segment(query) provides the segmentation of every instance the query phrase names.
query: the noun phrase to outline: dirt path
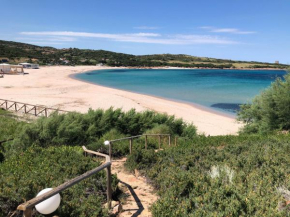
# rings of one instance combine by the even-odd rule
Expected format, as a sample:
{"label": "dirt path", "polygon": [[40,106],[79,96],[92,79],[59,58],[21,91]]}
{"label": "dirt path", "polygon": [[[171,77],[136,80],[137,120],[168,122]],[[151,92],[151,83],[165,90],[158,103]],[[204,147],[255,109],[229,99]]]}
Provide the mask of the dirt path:
{"label": "dirt path", "polygon": [[149,209],[152,204],[158,199],[157,194],[153,193],[153,189],[150,185],[146,183],[144,177],[137,177],[130,173],[125,170],[124,165],[126,158],[117,160],[113,160],[112,167],[112,173],[117,175],[117,176],[120,181],[122,188],[128,196],[126,199],[126,203],[122,204],[123,210],[119,216],[122,217],[152,217],[151,213]]}

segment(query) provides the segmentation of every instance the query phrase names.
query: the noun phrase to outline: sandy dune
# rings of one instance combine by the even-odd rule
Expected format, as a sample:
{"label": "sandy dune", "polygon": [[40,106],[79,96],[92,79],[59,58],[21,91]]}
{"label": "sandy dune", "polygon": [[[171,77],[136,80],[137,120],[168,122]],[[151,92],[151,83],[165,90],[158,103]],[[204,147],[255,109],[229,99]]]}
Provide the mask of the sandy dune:
{"label": "sandy dune", "polygon": [[39,104],[70,111],[86,112],[90,108],[94,109],[101,108],[106,109],[112,106],[115,108],[120,108],[127,110],[134,108],[138,111],[143,111],[148,109],[176,116],[196,125],[200,133],[204,133],[207,135],[217,135],[236,134],[238,130],[242,125],[236,122],[235,119],[200,109],[191,105],[162,99],[155,97],[114,89],[91,84],[76,80],[68,76],[72,74],[84,72],[91,70],[103,69],[105,67],[93,66],[79,66],[75,67],[65,66],[54,66],[50,67],[43,67],[37,70],[33,69],[26,69],[25,72],[30,73],[25,75],[5,75],[4,78],[0,78],[0,98],[3,99],[13,100],[33,104]]}

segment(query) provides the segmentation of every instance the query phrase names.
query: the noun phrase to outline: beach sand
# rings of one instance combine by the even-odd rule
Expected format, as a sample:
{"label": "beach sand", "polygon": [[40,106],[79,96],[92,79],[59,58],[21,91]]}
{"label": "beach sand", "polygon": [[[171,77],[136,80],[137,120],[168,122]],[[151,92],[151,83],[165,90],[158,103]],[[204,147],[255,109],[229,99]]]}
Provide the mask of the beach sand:
{"label": "beach sand", "polygon": [[68,77],[73,74],[80,73],[92,70],[107,69],[107,67],[95,66],[78,66],[74,67],[68,66],[52,66],[48,67],[42,67],[39,69],[25,69],[26,75],[6,75],[0,79],[0,98],[5,99],[56,108],[70,111],[87,112],[89,108],[96,109],[100,108],[105,109],[112,107],[117,108],[121,108],[126,111],[135,107],[136,111],[153,110],[162,113],[166,113],[170,115],[174,115],[179,118],[183,118],[186,122],[194,124],[198,128],[198,132],[208,135],[220,135],[237,134],[238,130],[242,125],[233,118],[222,115],[212,112],[187,104],[163,99],[155,97],[105,87],[84,82]]}

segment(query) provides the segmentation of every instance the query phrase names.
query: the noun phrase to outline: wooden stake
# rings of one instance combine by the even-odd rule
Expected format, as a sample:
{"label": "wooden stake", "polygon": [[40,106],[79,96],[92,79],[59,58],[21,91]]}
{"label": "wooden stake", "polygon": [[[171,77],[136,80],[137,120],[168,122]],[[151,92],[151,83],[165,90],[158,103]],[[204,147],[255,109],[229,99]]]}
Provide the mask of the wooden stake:
{"label": "wooden stake", "polygon": [[112,157],[112,143],[110,141],[109,146],[109,154],[111,160]]}
{"label": "wooden stake", "polygon": [[29,208],[27,209],[23,212],[23,217],[32,217],[32,209]]}
{"label": "wooden stake", "polygon": [[129,145],[130,153],[131,155],[132,151],[132,145],[133,141],[132,138],[129,140],[130,144],[129,142],[130,147]]}
{"label": "wooden stake", "polygon": [[111,166],[107,167],[107,195],[108,209],[111,209],[112,193],[111,184]]}

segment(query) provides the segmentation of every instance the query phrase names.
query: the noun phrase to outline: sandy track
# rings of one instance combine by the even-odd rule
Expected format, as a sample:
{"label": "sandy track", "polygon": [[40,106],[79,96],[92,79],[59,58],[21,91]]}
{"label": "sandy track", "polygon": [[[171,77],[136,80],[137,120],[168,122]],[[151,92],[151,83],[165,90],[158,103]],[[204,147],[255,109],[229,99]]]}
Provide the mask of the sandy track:
{"label": "sandy track", "polygon": [[112,173],[117,175],[117,176],[120,181],[121,185],[124,185],[123,189],[124,193],[128,195],[126,199],[126,203],[122,204],[123,210],[119,215],[121,217],[137,217],[135,216],[144,217],[152,217],[150,210],[151,205],[158,199],[157,195],[153,191],[153,187],[146,183],[145,179],[142,177],[137,177],[130,173],[125,170],[124,165],[126,158],[118,160],[113,160],[112,167]]}

